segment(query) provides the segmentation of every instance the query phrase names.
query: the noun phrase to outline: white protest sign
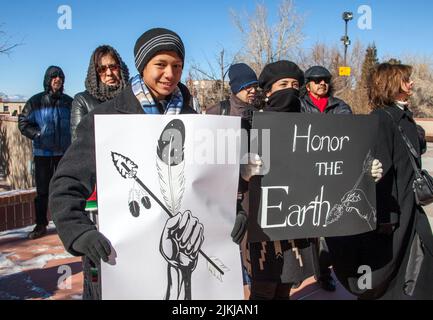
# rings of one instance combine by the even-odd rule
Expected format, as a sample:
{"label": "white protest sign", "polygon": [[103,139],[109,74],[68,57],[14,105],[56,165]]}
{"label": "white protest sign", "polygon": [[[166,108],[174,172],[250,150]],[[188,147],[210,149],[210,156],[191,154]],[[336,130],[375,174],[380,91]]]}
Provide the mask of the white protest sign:
{"label": "white protest sign", "polygon": [[243,299],[242,274],[239,247],[232,242],[230,234],[234,224],[239,170],[240,119],[233,117],[190,115],[171,116],[149,115],[96,115],[95,123],[99,229],[110,241],[115,251],[115,260],[112,264],[102,263],[102,299]]}

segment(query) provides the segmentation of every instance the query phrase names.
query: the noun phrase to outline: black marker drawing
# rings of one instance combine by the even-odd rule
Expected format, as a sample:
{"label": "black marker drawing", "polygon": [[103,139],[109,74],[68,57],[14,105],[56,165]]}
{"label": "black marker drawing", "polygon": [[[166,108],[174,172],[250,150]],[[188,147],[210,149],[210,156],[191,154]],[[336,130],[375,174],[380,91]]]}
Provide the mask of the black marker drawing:
{"label": "black marker drawing", "polygon": [[365,176],[370,174],[373,158],[370,151],[369,151],[363,164],[362,172],[360,176],[352,189],[343,196],[340,204],[336,204],[329,212],[326,217],[325,226],[327,226],[339,220],[344,213],[351,214],[355,213],[362,219],[366,221],[370,228],[370,230],[374,230],[374,226],[376,223],[376,209],[371,205],[366,196],[364,191],[358,188],[362,180]]}
{"label": "black marker drawing", "polygon": [[141,203],[143,207],[147,210],[151,208],[151,203],[149,197],[146,192],[143,191],[143,190],[136,187],[136,183],[134,180],[133,185],[129,193],[129,197],[128,201],[129,207],[131,214],[135,217],[139,217],[140,213],[140,203]]}
{"label": "black marker drawing", "polygon": [[131,214],[136,218],[139,214],[139,204],[137,200],[141,198],[143,206],[150,206],[149,195],[169,216],[162,233],[160,243],[160,253],[167,262],[167,288],[165,299],[191,299],[191,282],[192,272],[196,269],[199,253],[208,261],[209,272],[221,281],[225,271],[230,271],[217,257],[209,258],[201,249],[204,239],[204,228],[197,218],[193,216],[190,210],[180,211],[181,203],[185,189],[184,165],[185,167],[184,155],[185,129],[183,122],[177,119],[172,121],[164,128],[158,141],[156,164],[161,192],[164,202],[163,204],[156,196],[137,176],[138,166],[130,159],[120,154],[112,152],[112,160],[118,172],[126,179],[133,179],[141,188],[139,193],[133,188],[130,193],[129,206]]}

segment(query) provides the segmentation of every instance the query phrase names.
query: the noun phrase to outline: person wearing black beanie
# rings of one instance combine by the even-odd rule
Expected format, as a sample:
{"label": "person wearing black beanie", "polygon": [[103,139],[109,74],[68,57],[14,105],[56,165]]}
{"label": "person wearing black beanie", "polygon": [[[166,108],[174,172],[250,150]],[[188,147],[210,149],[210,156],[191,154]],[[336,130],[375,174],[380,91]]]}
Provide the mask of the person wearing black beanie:
{"label": "person wearing black beanie", "polygon": [[[49,198],[49,207],[59,236],[68,252],[75,256],[85,256],[96,265],[100,265],[101,261],[107,262],[112,251],[110,241],[98,230],[96,225],[89,218],[85,210],[86,201],[96,187],[95,126],[95,115],[142,114],[180,115],[197,113],[190,107],[190,94],[186,86],[180,83],[185,55],[184,45],[180,37],[172,31],[161,28],[154,28],[143,33],[138,39],[134,47],[135,63],[139,73],[128,82],[125,88],[119,92],[114,97],[99,105],[87,114],[81,121],[77,128],[76,140],[72,144],[64,157],[50,183]],[[174,288],[177,284],[186,286],[181,290],[187,296],[189,288],[187,282],[175,278],[172,285],[167,292],[181,292],[180,288]],[[112,69],[118,69],[109,63],[105,71],[109,73]],[[194,219],[189,219],[188,225],[194,223]],[[172,261],[167,261],[169,268]]]}
{"label": "person wearing black beanie", "polygon": [[[316,241],[308,239],[301,239],[289,241],[271,241],[259,243],[248,243],[251,278],[251,291],[250,300],[290,300],[290,291],[301,284],[304,280],[313,275],[318,268]],[[259,77],[259,85],[262,89],[264,111],[273,112],[300,112],[299,89],[304,81],[303,71],[294,63],[290,61],[278,61],[265,66]],[[254,172],[254,165],[248,164],[249,170],[241,167],[241,172]],[[252,177],[242,175],[247,182]],[[256,165],[260,166],[260,159]]]}
{"label": "person wearing black beanie", "polygon": [[264,111],[291,112],[300,112],[301,107],[299,97],[299,90],[304,82],[304,73],[294,62],[283,60],[266,65],[261,73],[259,77],[259,85],[262,89],[265,96],[264,99]]}
{"label": "person wearing black beanie", "polygon": [[136,42],[134,49],[135,65],[141,75],[148,62],[159,52],[166,51],[171,51],[176,53],[182,62],[183,65],[184,61],[185,55],[185,50],[183,42],[178,34],[170,30],[162,28],[155,28],[147,31],[140,36]]}
{"label": "person wearing black beanie", "polygon": [[262,71],[259,77],[259,85],[264,91],[269,92],[278,81],[289,78],[292,79],[293,87],[299,89],[303,85],[304,81],[304,74],[302,70],[293,62],[285,60],[282,60],[266,65]]}

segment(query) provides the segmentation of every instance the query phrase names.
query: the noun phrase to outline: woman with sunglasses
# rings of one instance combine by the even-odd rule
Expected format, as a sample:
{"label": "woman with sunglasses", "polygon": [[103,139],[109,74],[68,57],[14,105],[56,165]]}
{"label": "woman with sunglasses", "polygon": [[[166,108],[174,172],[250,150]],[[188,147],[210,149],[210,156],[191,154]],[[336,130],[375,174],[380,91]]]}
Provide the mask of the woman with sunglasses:
{"label": "woman with sunglasses", "polygon": [[115,49],[107,45],[103,45],[96,48],[91,57],[85,82],[85,91],[77,94],[72,102],[71,115],[71,131],[72,141],[76,140],[76,128],[84,116],[95,108],[97,105],[110,100],[117,96],[126,86],[129,80],[129,72],[127,67]]}
{"label": "woman with sunglasses", "polygon": [[302,112],[311,113],[347,114],[352,114],[351,108],[343,101],[333,96],[332,95],[332,88],[331,84],[332,76],[330,72],[325,68],[321,66],[314,66],[305,71],[305,75],[306,83],[304,87],[301,91],[301,102]]}
{"label": "woman with sunglasses", "polygon": [[[76,129],[83,118],[98,105],[114,98],[126,87],[129,79],[129,72],[127,67],[115,49],[107,45],[103,45],[96,48],[92,54],[89,65],[85,82],[85,91],[77,94],[74,98],[71,109],[71,133],[72,141],[77,140]],[[87,257],[83,257],[83,272],[84,276],[83,289],[83,300],[100,300],[99,270]],[[97,197],[95,188],[94,192],[87,200],[86,210],[90,214],[91,210],[94,213],[97,208],[95,205]]]}

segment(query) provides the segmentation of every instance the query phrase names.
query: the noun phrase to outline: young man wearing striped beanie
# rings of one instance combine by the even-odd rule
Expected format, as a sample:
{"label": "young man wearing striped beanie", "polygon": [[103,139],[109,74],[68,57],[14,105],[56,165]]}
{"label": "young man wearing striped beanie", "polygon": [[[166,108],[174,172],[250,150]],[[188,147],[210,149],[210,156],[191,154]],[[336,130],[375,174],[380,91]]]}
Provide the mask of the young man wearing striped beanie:
{"label": "young man wearing striped beanie", "polygon": [[190,94],[186,86],[180,83],[183,68],[185,53],[184,45],[180,37],[172,31],[160,27],[146,31],[137,41],[134,49],[135,63],[139,74],[132,79],[131,83],[113,99],[99,106],[89,113],[81,122],[77,130],[77,137],[60,164],[50,184],[49,206],[59,235],[67,251],[76,256],[86,256],[99,266],[102,259],[106,263],[111,253],[110,242],[87,216],[85,210],[86,199],[90,196],[95,187],[96,177],[94,126],[94,114],[166,114],[171,115],[196,113],[190,106]]}

